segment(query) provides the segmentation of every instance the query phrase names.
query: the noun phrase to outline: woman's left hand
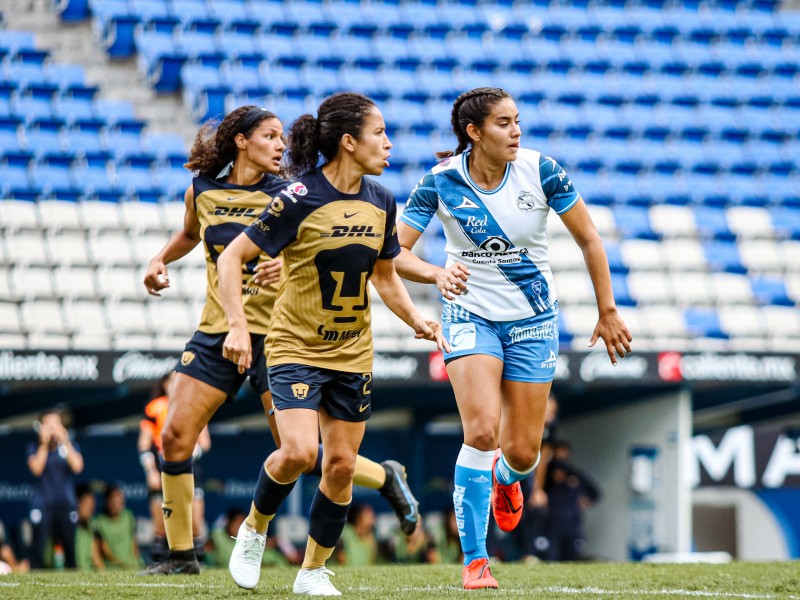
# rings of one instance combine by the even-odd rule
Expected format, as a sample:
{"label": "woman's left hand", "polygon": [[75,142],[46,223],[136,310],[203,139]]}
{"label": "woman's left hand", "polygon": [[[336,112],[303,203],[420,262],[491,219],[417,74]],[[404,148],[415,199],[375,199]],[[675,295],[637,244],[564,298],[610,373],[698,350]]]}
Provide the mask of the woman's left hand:
{"label": "woman's left hand", "polygon": [[436,342],[437,348],[441,351],[451,352],[451,348],[449,344],[444,338],[441,325],[438,321],[428,320],[420,320],[413,325],[416,332],[415,338],[420,339],[424,339]]}
{"label": "woman's left hand", "polygon": [[265,287],[270,285],[279,281],[281,275],[283,262],[281,257],[260,262],[255,268],[253,281],[258,285]]}
{"label": "woman's left hand", "polygon": [[624,322],[615,310],[600,317],[594,331],[588,347],[593,347],[599,337],[604,340],[609,357],[613,365],[617,365],[617,360],[616,355],[623,358],[632,352],[630,344],[632,340],[632,336]]}

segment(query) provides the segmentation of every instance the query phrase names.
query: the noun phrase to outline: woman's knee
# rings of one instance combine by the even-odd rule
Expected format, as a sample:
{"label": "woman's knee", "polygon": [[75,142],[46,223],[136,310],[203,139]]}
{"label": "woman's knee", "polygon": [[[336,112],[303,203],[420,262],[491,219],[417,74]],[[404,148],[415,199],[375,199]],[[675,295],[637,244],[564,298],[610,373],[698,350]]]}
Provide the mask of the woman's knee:
{"label": "woman's knee", "polygon": [[167,461],[177,461],[184,460],[190,457],[198,438],[198,434],[193,436],[191,432],[187,431],[183,428],[172,423],[167,423],[161,433],[162,448],[162,452]]}
{"label": "woman's knee", "polygon": [[355,454],[351,455],[347,454],[335,454],[331,456],[326,455],[323,462],[323,473],[327,479],[341,483],[352,481],[354,475],[356,458]]}
{"label": "woman's knee", "polygon": [[281,457],[281,461],[291,472],[303,473],[313,468],[317,459],[318,445],[309,445],[285,444],[280,448]]}
{"label": "woman's knee", "polygon": [[464,426],[464,438],[467,445],[482,451],[487,451],[496,449],[498,445],[499,429],[499,424],[492,423],[491,420],[474,420]]}
{"label": "woman's knee", "polygon": [[505,459],[513,469],[521,471],[526,471],[534,466],[539,456],[540,448],[540,444],[530,444],[510,443],[502,448]]}

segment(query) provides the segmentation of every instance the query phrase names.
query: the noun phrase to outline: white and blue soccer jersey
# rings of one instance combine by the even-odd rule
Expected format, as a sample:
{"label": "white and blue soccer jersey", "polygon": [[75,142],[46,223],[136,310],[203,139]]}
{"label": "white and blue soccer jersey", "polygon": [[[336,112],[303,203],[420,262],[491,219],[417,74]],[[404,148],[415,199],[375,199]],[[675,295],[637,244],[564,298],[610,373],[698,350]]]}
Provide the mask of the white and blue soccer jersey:
{"label": "white and blue soccer jersey", "polygon": [[443,161],[426,174],[412,191],[401,218],[402,222],[422,232],[436,213],[442,222],[446,239],[447,267],[457,262],[468,266],[471,274],[468,280],[468,294],[456,297],[455,304],[490,321],[515,321],[554,310],[556,299],[553,278],[550,270],[546,232],[548,213],[551,209],[561,215],[574,206],[580,198],[565,171],[556,161],[534,150],[520,149],[516,161],[508,164],[503,181],[496,189],[489,191],[481,189],[470,178],[467,166],[468,152]]}

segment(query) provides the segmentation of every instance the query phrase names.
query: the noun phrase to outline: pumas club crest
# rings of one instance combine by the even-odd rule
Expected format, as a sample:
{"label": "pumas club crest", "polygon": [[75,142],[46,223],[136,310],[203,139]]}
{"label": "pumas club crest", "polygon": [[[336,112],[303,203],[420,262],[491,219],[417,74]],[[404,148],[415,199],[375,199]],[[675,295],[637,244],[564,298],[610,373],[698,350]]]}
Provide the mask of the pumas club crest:
{"label": "pumas club crest", "polygon": [[533,192],[529,191],[521,191],[517,199],[517,205],[519,209],[524,210],[530,210],[534,207],[535,201]]}

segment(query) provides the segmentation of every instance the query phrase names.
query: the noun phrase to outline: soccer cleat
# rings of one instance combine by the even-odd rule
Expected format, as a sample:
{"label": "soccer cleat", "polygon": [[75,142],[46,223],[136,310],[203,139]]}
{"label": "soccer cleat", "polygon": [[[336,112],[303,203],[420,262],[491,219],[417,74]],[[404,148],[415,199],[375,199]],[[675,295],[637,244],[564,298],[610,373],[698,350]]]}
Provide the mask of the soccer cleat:
{"label": "soccer cleat", "polygon": [[480,558],[472,561],[462,569],[462,582],[464,589],[484,589],[489,588],[498,589],[498,582],[491,574],[489,566],[489,562],[487,558]]}
{"label": "soccer cleat", "polygon": [[262,559],[266,542],[266,533],[259,533],[243,521],[238,531],[235,545],[230,558],[229,571],[235,583],[244,589],[253,589],[259,583]]}
{"label": "soccer cleat", "polygon": [[140,575],[148,576],[155,575],[177,575],[181,574],[196,575],[200,574],[200,567],[199,562],[195,558],[191,560],[185,560],[173,558],[169,558],[161,562],[157,563],[138,573]]}
{"label": "soccer cleat", "polygon": [[379,491],[391,506],[400,522],[401,529],[406,535],[410,535],[415,531],[418,520],[418,509],[419,503],[412,493],[407,481],[405,467],[396,461],[388,460],[381,463],[387,474],[385,483]]}
{"label": "soccer cleat", "polygon": [[496,451],[492,467],[492,484],[491,501],[492,513],[498,526],[502,531],[509,532],[515,529],[521,520],[524,501],[520,483],[518,482],[508,485],[503,485],[497,482],[495,472],[496,464],[502,454],[499,448]]}
{"label": "soccer cleat", "polygon": [[341,592],[334,587],[328,577],[335,574],[324,566],[316,569],[300,569],[293,586],[293,593],[297,594],[315,596],[342,596]]}

